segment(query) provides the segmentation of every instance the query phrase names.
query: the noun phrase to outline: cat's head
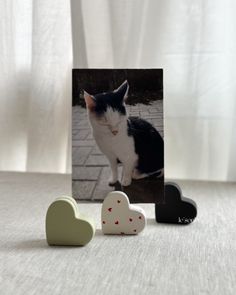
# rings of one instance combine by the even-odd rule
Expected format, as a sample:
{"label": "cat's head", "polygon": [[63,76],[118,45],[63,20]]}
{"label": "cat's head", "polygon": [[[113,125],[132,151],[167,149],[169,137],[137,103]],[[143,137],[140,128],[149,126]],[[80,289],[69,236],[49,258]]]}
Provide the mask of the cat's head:
{"label": "cat's head", "polygon": [[99,130],[106,132],[110,132],[114,135],[118,134],[121,129],[122,123],[126,122],[127,119],[126,116],[125,99],[127,98],[129,86],[127,80],[116,89],[114,91],[101,93],[93,95],[89,94],[84,90],[84,97],[89,116],[90,121],[93,128]]}

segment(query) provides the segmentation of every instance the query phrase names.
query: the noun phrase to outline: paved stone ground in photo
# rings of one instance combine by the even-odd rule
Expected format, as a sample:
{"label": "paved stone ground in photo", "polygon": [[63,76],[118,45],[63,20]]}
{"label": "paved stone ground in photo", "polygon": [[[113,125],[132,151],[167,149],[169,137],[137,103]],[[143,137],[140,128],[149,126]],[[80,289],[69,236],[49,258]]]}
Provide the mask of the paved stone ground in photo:
{"label": "paved stone ground in photo", "polygon": [[[92,133],[88,121],[86,109],[79,106],[74,106],[72,112],[72,163],[73,195],[76,199],[85,200],[101,200],[106,196],[108,192],[112,191],[115,188],[108,186],[108,180],[110,176],[110,169],[108,166],[108,160],[99,150],[92,136]],[[134,106],[126,106],[128,112],[130,116],[138,116],[145,119],[154,125],[155,127],[163,137],[163,101],[159,100],[149,105],[138,104]],[[119,167],[119,179],[121,179],[121,167]]]}

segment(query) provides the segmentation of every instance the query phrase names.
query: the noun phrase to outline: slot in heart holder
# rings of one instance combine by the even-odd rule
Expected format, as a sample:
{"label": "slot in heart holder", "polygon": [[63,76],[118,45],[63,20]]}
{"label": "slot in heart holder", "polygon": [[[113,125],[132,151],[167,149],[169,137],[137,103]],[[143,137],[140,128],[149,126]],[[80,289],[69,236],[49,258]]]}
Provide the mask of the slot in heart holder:
{"label": "slot in heart holder", "polygon": [[185,224],[190,224],[196,218],[197,214],[197,206],[195,202],[191,199],[182,196],[182,192],[179,186],[175,183],[170,182],[165,184],[165,192],[164,203],[156,204],[155,207],[156,221],[160,223],[164,223]]}
{"label": "slot in heart holder", "polygon": [[120,191],[113,191],[108,194],[103,203],[102,207],[101,218],[102,230],[104,234],[109,234],[124,235],[122,234],[130,235],[134,235],[139,233],[145,228],[146,222],[146,218],[145,213],[143,209],[135,205],[130,205],[129,199],[126,194]]}
{"label": "slot in heart holder", "polygon": [[83,246],[90,242],[94,235],[95,231],[95,227],[92,220],[82,216],[79,212],[78,206],[74,198],[67,196],[56,199],[50,206],[47,211],[46,218],[46,235],[47,241],[49,245],[74,246]]}

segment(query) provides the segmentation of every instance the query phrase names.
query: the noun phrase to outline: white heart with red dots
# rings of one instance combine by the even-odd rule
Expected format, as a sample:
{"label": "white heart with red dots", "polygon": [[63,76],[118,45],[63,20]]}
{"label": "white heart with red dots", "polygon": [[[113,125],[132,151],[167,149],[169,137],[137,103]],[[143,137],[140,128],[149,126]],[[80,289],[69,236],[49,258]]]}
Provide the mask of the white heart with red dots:
{"label": "white heart with red dots", "polygon": [[130,235],[140,233],[144,229],[146,224],[146,220],[145,211],[141,208],[135,205],[130,205],[129,199],[126,194],[120,191],[113,191],[108,194],[103,203],[102,208],[101,218],[102,230],[104,234],[117,234],[121,235],[125,234]]}

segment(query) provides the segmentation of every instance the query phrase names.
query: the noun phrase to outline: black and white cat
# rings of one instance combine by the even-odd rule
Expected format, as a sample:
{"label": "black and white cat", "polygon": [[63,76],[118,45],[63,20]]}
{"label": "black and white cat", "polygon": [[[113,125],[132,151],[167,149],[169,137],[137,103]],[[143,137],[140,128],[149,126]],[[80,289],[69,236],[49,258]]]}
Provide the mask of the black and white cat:
{"label": "black and white cat", "polygon": [[127,80],[119,87],[115,91],[91,95],[84,91],[84,96],[88,113],[89,120],[93,131],[93,135],[100,150],[105,154],[109,161],[112,173],[109,183],[111,185],[115,184],[118,180],[118,164],[120,161],[123,165],[123,171],[121,185],[126,186],[131,184],[132,179],[139,179],[163,171],[164,163],[164,143],[162,138],[158,132],[149,122],[137,117],[128,117],[125,106],[125,100],[128,94],[129,86]]}

